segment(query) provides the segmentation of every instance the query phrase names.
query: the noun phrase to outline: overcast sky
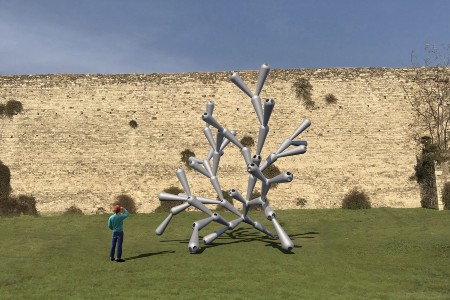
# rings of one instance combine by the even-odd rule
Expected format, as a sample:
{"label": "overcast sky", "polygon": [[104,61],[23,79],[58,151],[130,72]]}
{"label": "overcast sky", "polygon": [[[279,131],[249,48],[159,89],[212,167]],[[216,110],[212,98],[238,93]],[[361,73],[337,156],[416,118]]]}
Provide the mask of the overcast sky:
{"label": "overcast sky", "polygon": [[424,57],[424,47],[427,42],[441,46],[450,44],[450,1],[443,0],[282,0],[114,0],[0,0],[0,74],[93,73],[148,73],[207,72],[231,70],[257,70],[263,62],[276,69],[291,68],[380,67],[409,67],[412,50],[420,58]]}

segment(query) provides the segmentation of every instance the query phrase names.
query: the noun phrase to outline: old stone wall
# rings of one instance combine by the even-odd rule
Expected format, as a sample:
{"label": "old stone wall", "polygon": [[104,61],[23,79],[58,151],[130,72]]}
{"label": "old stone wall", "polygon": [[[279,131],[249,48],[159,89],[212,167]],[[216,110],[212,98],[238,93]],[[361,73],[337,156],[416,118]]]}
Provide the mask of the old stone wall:
{"label": "old stone wall", "polygon": [[[11,118],[0,118],[0,160],[11,169],[13,193],[36,196],[39,212],[62,211],[74,204],[87,213],[94,213],[99,206],[109,210],[114,197],[120,194],[126,194],[134,198],[140,212],[150,212],[160,205],[156,194],[173,185],[181,188],[175,173],[176,168],[184,166],[180,159],[180,152],[188,148],[203,160],[207,154],[209,146],[203,134],[204,122],[200,119],[209,99],[215,102],[214,117],[225,127],[238,131],[238,139],[250,134],[256,142],[259,124],[248,97],[229,81],[229,72],[209,73],[94,75],[52,75],[0,76],[0,103],[13,99],[22,101],[24,112]],[[275,209],[298,208],[300,197],[306,200],[306,208],[339,208],[343,196],[354,187],[360,187],[369,195],[374,206],[409,207],[420,207],[419,190],[415,181],[410,180],[418,147],[411,138],[412,112],[403,88],[408,69],[370,69],[310,69],[272,70],[261,94],[261,98],[274,98],[276,102],[270,123],[270,130],[262,155],[265,159],[307,117],[312,121],[312,126],[300,137],[308,141],[308,152],[303,155],[279,159],[275,165],[281,170],[292,170],[295,180],[269,191],[268,198]],[[245,169],[245,163],[236,146],[229,145],[222,158],[218,175],[223,190],[235,188],[245,194],[248,174]],[[307,78],[313,87],[312,97],[317,107],[308,111],[294,93],[293,84],[298,78]],[[216,198],[208,178],[189,169],[187,175],[193,194]],[[253,90],[257,80],[258,71],[243,71],[239,74]],[[337,97],[337,104],[327,104],[323,97],[330,92]],[[135,120],[139,126],[133,129],[129,124],[130,120]]]}

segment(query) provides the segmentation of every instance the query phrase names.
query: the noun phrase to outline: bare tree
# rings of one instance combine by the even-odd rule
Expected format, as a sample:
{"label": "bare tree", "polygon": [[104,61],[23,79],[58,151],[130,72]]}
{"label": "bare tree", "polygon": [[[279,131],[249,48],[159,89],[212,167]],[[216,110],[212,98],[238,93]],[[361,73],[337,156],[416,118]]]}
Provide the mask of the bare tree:
{"label": "bare tree", "polygon": [[432,44],[427,44],[425,48],[427,55],[422,66],[414,62],[415,56],[412,53],[413,71],[409,79],[412,84],[407,90],[411,105],[416,115],[416,125],[424,132],[428,133],[431,143],[436,149],[437,154],[441,154],[448,151],[449,142],[450,108],[450,44],[441,49]]}
{"label": "bare tree", "polygon": [[435,161],[441,162],[448,160],[449,145],[450,101],[450,44],[442,48],[440,48],[433,44],[427,44],[425,47],[426,58],[423,60],[423,64],[418,64],[414,54],[411,55],[411,61],[413,65],[413,71],[409,78],[409,86],[404,89],[410,95],[409,99],[416,118],[413,123],[421,134],[420,142],[423,146],[422,151],[417,158],[417,164],[415,167],[417,181],[419,185],[421,197],[421,207],[438,209],[438,200],[435,170]]}

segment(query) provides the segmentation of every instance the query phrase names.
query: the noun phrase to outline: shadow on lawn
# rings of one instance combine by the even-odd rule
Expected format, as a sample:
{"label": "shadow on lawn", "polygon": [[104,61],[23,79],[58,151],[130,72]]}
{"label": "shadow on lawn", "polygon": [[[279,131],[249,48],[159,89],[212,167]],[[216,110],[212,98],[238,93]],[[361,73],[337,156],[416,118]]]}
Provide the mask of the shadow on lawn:
{"label": "shadow on lawn", "polygon": [[148,257],[157,255],[171,253],[175,253],[175,251],[158,251],[160,252],[147,253],[141,254],[136,256],[125,258],[125,260],[131,260],[135,259]]}
{"label": "shadow on lawn", "polygon": [[[207,249],[223,245],[239,243],[243,243],[255,241],[259,241],[267,244],[266,246],[272,247],[281,251],[286,254],[296,254],[291,251],[286,251],[282,249],[280,242],[277,238],[272,238],[268,236],[262,236],[259,232],[251,231],[248,229],[240,228],[232,232],[226,232],[221,236],[217,238],[214,242],[208,245],[204,245],[196,254],[200,254]],[[294,241],[298,238],[299,239],[308,238],[315,238],[314,234],[315,235],[320,234],[317,232],[308,232],[304,233],[292,234],[288,236]],[[190,239],[184,239],[182,240],[166,240],[160,242],[178,242],[188,244]],[[294,249],[303,247],[295,245]]]}

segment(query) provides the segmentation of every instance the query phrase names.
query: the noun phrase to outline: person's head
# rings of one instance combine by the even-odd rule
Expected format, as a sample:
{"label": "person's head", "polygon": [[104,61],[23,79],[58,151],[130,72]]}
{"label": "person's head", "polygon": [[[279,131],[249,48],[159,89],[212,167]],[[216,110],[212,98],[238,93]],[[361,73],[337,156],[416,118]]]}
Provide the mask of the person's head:
{"label": "person's head", "polygon": [[115,207],[114,205],[114,211],[116,214],[120,212],[121,210],[121,206],[120,205],[116,205]]}

